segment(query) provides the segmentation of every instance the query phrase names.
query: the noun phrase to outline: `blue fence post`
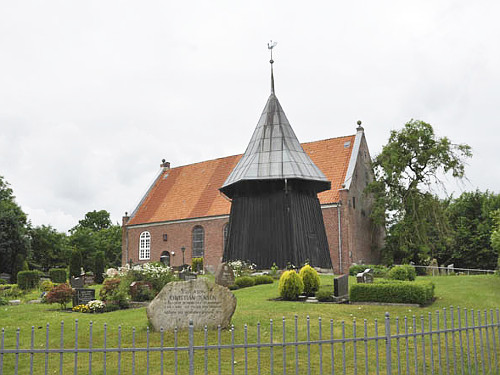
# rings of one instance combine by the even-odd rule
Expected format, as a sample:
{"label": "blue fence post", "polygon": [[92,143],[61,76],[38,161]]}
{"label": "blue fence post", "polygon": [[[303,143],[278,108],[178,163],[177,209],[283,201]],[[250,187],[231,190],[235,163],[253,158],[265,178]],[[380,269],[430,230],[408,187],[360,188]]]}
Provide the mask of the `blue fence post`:
{"label": "blue fence post", "polygon": [[189,322],[189,348],[188,352],[189,358],[189,375],[194,375],[194,331],[193,322],[191,319]]}
{"label": "blue fence post", "polygon": [[387,375],[391,375],[392,373],[391,351],[391,336],[390,321],[389,314],[387,311],[385,314],[385,319],[386,349],[386,373]]}

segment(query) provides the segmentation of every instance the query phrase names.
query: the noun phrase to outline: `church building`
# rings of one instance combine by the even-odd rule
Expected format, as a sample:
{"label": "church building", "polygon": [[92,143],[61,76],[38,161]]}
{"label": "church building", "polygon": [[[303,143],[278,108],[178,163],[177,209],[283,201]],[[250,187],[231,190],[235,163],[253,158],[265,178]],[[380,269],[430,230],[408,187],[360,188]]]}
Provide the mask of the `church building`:
{"label": "church building", "polygon": [[[227,237],[231,202],[218,191],[243,155],[235,155],[172,168],[168,162],[162,162],[159,174],[135,210],[123,219],[122,264],[130,262],[134,264],[161,260],[173,266],[180,266],[184,262],[190,265],[192,257],[203,257],[205,269],[213,272],[221,261]],[[373,178],[368,147],[363,127],[359,125],[353,135],[327,139],[301,144],[305,152],[331,183],[331,188],[318,194],[334,273],[345,273],[352,263],[377,263],[385,234],[383,228],[375,225],[370,218],[371,206],[370,198],[364,194],[364,189]]]}
{"label": "church building", "polygon": [[222,260],[254,261],[264,268],[269,268],[274,262],[282,268],[288,263],[302,263],[307,260],[314,266],[333,269],[335,273],[346,273],[352,263],[378,264],[385,233],[383,227],[377,225],[370,219],[371,199],[363,191],[373,179],[370,156],[363,128],[360,121],[355,134],[300,144],[296,137],[274,92],[273,62],[271,54],[271,93],[246,152],[242,155],[224,157],[183,166],[173,167],[163,159],[159,174],[131,215],[122,217],[122,265],[161,261],[173,267],[191,263],[192,258],[202,257],[205,270],[213,272]]}

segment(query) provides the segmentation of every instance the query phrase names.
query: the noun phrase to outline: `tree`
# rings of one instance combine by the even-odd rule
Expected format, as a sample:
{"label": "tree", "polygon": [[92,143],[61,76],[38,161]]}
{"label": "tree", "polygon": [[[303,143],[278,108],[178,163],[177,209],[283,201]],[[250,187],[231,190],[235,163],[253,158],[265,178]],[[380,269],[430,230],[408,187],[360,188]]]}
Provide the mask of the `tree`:
{"label": "tree", "polygon": [[104,254],[102,251],[98,251],[95,253],[94,260],[94,266],[93,270],[94,274],[94,280],[95,282],[101,284],[104,280],[104,276],[103,276],[105,265]]}
{"label": "tree", "polygon": [[17,204],[12,190],[2,176],[0,176],[0,272],[11,273],[11,281],[15,283],[17,273],[21,270],[29,251],[29,242],[27,234],[27,216]]}
{"label": "tree", "polygon": [[491,244],[492,248],[496,251],[497,255],[497,268],[500,269],[500,209],[497,209],[497,210],[493,212],[491,216],[494,224],[493,229],[491,236]]}
{"label": "tree", "polygon": [[71,252],[70,267],[69,271],[70,275],[69,276],[79,277],[81,274],[81,269],[83,265],[83,259],[81,251],[77,249],[73,249],[72,254]]}
{"label": "tree", "polygon": [[470,147],[465,144],[454,144],[446,137],[438,138],[430,124],[416,120],[410,120],[400,131],[391,131],[389,140],[381,152],[374,160],[375,181],[369,184],[366,191],[374,195],[374,208],[371,216],[377,223],[387,225],[387,235],[384,253],[387,261],[406,262],[413,261],[419,263],[428,256],[433,254],[443,243],[436,244],[436,238],[444,242],[449,232],[444,219],[444,207],[433,191],[436,185],[441,185],[439,175],[449,173],[456,178],[464,177],[465,159],[472,156]]}
{"label": "tree", "polygon": [[494,211],[500,209],[500,196],[487,191],[483,193],[477,190],[474,192],[464,192],[458,198],[450,200],[446,212],[446,217],[450,226],[451,232],[450,241],[446,249],[438,254],[437,258],[440,264],[454,264],[455,267],[466,268],[495,269],[497,264],[498,250],[494,250],[493,244],[491,240],[493,235],[494,223],[493,215]]}
{"label": "tree", "polygon": [[96,251],[103,251],[105,255],[105,260],[106,266],[113,267],[118,267],[121,263],[121,227],[118,225],[113,225],[110,219],[110,215],[106,210],[95,211],[95,210],[86,214],[84,219],[79,221],[79,224],[70,230],[69,243],[72,247],[80,250],[83,255],[83,266],[85,270],[92,270],[94,266],[93,262]]}
{"label": "tree", "polygon": [[90,229],[91,231],[96,232],[108,228],[112,225],[110,218],[110,214],[106,210],[102,210],[98,211],[95,210],[90,212],[86,213],[85,218],[78,222],[80,223],[69,231],[72,232],[79,229],[84,228]]}
{"label": "tree", "polygon": [[67,266],[71,253],[68,243],[67,236],[63,233],[58,232],[51,226],[42,225],[30,229],[29,233],[31,240],[31,245],[30,262],[34,265],[46,271],[52,268],[63,267]]}

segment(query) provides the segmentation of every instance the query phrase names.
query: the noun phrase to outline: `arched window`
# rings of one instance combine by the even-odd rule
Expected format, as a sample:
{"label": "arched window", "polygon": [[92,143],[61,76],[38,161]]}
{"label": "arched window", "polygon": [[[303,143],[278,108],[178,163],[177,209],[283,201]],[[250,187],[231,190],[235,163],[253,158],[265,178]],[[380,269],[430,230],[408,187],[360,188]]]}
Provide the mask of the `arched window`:
{"label": "arched window", "polygon": [[141,233],[140,237],[139,250],[139,260],[146,260],[150,259],[150,252],[151,236],[149,232],[146,231]]}
{"label": "arched window", "polygon": [[204,253],[204,231],[203,227],[199,226],[195,226],[193,229],[192,234],[192,257],[203,257]]}
{"label": "arched window", "polygon": [[226,223],[223,228],[223,250],[224,252],[227,243],[229,231],[229,227],[228,223]]}

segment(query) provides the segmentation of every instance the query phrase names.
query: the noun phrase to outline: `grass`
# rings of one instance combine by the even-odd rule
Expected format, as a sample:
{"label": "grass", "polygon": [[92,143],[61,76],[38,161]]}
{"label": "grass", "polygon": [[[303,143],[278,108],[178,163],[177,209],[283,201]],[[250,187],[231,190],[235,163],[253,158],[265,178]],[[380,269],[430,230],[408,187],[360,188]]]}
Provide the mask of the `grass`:
{"label": "grass", "polygon": [[[331,321],[335,338],[341,337],[343,327],[346,337],[353,337],[353,320],[357,320],[358,336],[362,335],[365,318],[368,336],[375,334],[375,319],[379,321],[379,335],[383,330],[384,313],[389,311],[393,324],[396,317],[400,317],[402,323],[405,316],[411,317],[416,314],[418,322],[422,314],[426,319],[431,312],[435,323],[436,311],[452,306],[478,310],[487,310],[500,308],[500,279],[496,276],[442,276],[424,278],[435,283],[437,300],[431,306],[416,308],[405,306],[375,306],[340,304],[313,304],[297,302],[273,301],[278,295],[277,282],[233,291],[238,302],[232,321],[235,328],[234,339],[236,343],[243,343],[246,323],[248,342],[257,342],[257,329],[259,325],[261,342],[282,343],[284,330],[287,341],[295,336],[294,322],[297,315],[298,325],[297,335],[301,341],[307,338],[307,322],[309,317],[309,334],[312,339],[319,338],[319,318],[322,318],[322,337],[329,337]],[[79,319],[78,346],[87,348],[90,344],[89,328],[92,323],[92,347],[103,347],[105,322],[107,329],[106,339],[108,347],[116,347],[118,342],[118,327],[121,326],[121,341],[123,347],[131,347],[134,339],[136,347],[145,347],[148,340],[151,347],[161,345],[161,333],[151,332],[148,336],[148,324],[144,308],[124,310],[101,314],[82,314],[59,311],[57,305],[33,304],[24,303],[17,306],[0,306],[0,326],[5,329],[4,344],[6,348],[14,348],[16,344],[16,329],[19,328],[20,347],[28,348],[31,344],[31,333],[33,328],[35,348],[45,348],[47,323],[51,326],[48,339],[50,348],[60,348],[60,325],[64,322],[63,342],[65,348],[75,348],[75,319]],[[231,350],[223,350],[221,356],[222,373],[230,372]],[[107,353],[108,374],[117,373],[117,353]],[[261,355],[261,365],[263,373],[269,370],[271,358],[269,349],[263,349]],[[59,372],[59,354],[50,354],[48,363],[49,373]],[[210,372],[216,372],[218,365],[217,352],[212,350],[208,356],[207,366]],[[122,373],[131,373],[132,353],[123,353],[122,358]],[[4,355],[4,373],[13,373],[15,362],[14,355]],[[275,372],[282,372],[282,347],[274,349]],[[19,373],[29,373],[29,354],[20,355]],[[64,373],[72,372],[75,354],[65,354],[64,359]],[[94,373],[102,373],[103,354],[93,354]],[[237,372],[242,371],[244,352],[242,348],[234,351]],[[79,353],[78,360],[81,373],[88,373],[88,355]],[[249,350],[248,372],[256,372],[256,352]],[[178,352],[179,373],[186,373],[186,352]],[[159,353],[150,355],[150,365],[156,374],[161,360]],[[286,365],[291,368],[294,364],[294,348],[288,348],[287,352]],[[165,356],[165,369],[173,370],[173,354],[168,352]],[[224,329],[221,333],[221,342],[230,344],[232,332]],[[169,332],[163,336],[164,345],[174,345],[175,335]],[[346,348],[347,370],[352,369],[352,346]],[[145,355],[139,352],[136,356],[136,366],[143,369],[145,365]],[[185,332],[179,332],[176,343],[180,346],[188,345]],[[203,345],[205,335],[203,331],[195,333],[195,345]],[[333,286],[333,277],[321,275],[321,284]],[[217,331],[208,331],[208,342],[214,343],[218,340]],[[35,366],[44,366],[44,354],[36,354]],[[302,364],[307,355],[307,346],[298,349]],[[197,367],[204,367],[203,350],[197,358]],[[22,299],[27,300],[38,297],[38,293],[34,292]],[[311,348],[314,359],[318,357],[318,346]],[[326,347],[323,355],[325,364],[330,362]],[[371,359],[376,349],[371,345],[368,349]],[[312,367],[317,373],[318,360]],[[355,283],[355,277],[350,277],[350,283]],[[378,349],[383,353],[383,341]],[[283,331],[283,317],[287,323]],[[274,328],[271,332],[271,319]]]}

